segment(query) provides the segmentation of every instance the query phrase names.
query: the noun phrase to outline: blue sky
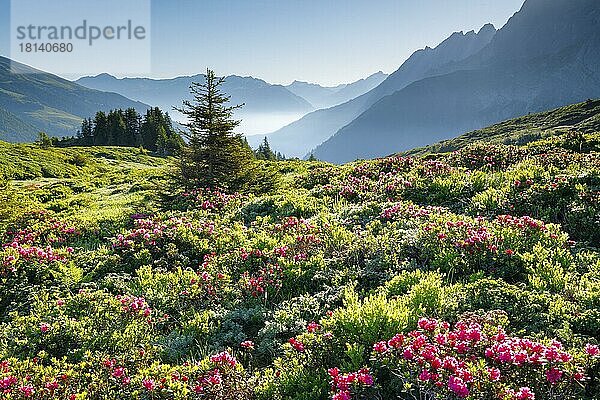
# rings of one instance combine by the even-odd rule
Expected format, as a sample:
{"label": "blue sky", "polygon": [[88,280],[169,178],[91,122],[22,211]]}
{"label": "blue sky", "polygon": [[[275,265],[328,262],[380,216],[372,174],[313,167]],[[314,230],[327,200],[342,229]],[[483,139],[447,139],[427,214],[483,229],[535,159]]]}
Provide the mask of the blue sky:
{"label": "blue sky", "polygon": [[[477,30],[489,21],[499,28],[521,7],[523,0],[311,0],[152,0],[151,55],[152,77],[170,77],[201,72],[208,66],[221,75],[235,74],[259,77],[273,83],[288,83],[295,79],[327,84],[335,84],[359,79],[379,70],[391,74],[414,50],[428,46],[433,47],[455,31]],[[0,54],[9,55],[10,19],[10,0],[0,0]],[[61,12],[60,1],[56,1],[57,12]]]}

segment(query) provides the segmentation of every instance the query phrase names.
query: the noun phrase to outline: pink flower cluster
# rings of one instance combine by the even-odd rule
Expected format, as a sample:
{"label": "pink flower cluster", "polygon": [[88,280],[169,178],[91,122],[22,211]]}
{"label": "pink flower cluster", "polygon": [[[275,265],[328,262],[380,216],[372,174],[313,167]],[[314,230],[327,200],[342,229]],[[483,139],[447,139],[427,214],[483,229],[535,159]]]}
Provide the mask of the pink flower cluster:
{"label": "pink flower cluster", "polygon": [[304,343],[303,343],[299,340],[293,337],[289,339],[288,342],[295,350],[299,352],[303,352],[305,349]]}
{"label": "pink flower cluster", "polygon": [[435,160],[427,160],[423,162],[423,169],[426,176],[431,177],[439,175],[447,174],[451,172],[453,168],[447,164],[441,161]]}
{"label": "pink flower cluster", "polygon": [[259,271],[255,274],[251,275],[246,271],[243,276],[248,293],[253,297],[259,297],[265,294],[269,290],[273,290],[277,291],[282,287],[283,279],[283,268],[276,264],[267,264],[259,269]]}
{"label": "pink flower cluster", "polygon": [[[4,253],[1,266],[4,268],[0,270],[0,276],[10,271],[14,273],[17,270],[16,265],[19,260],[23,260],[28,262],[49,263],[60,261],[65,261],[67,258],[63,252],[58,253],[49,245],[44,248],[33,246],[23,246],[14,240],[12,243],[3,245]],[[67,254],[72,252],[73,248],[67,248],[66,250]]]}
{"label": "pink flower cluster", "polygon": [[[8,395],[8,398],[32,398],[36,393],[39,394],[39,398],[48,398],[47,395],[54,397],[60,386],[60,383],[68,380],[68,375],[62,374],[57,377],[47,381],[37,387],[31,383],[32,378],[28,373],[19,384],[19,378],[11,373],[10,363],[5,360],[0,362],[0,375],[6,375],[0,378],[0,394]],[[71,395],[66,397],[60,397],[70,400],[75,400],[75,395]],[[32,363],[36,364],[38,361],[34,358]],[[68,389],[63,386],[63,390]]]}
{"label": "pink flower cluster", "polygon": [[331,390],[333,393],[332,400],[350,400],[352,397],[352,392],[363,387],[369,387],[374,384],[374,380],[368,368],[364,368],[356,372],[353,372],[342,374],[338,367],[328,369],[328,373],[332,380]]}
{"label": "pink flower cluster", "polygon": [[498,223],[505,226],[509,226],[517,229],[522,230],[528,229],[542,231],[547,231],[546,225],[541,221],[536,220],[528,216],[517,217],[509,215],[499,215],[496,219]]}
{"label": "pink flower cluster", "polygon": [[[421,390],[443,396],[450,394],[464,399],[475,391],[479,395],[490,386],[493,393],[505,392],[510,394],[506,399],[533,399],[534,395],[531,389],[526,387],[511,391],[509,377],[521,374],[528,377],[533,382],[545,382],[549,385],[579,381],[585,379],[581,367],[575,365],[573,356],[564,350],[559,342],[553,341],[547,345],[532,340],[509,336],[500,328],[496,328],[493,335],[487,335],[477,321],[460,321],[451,329],[448,323],[422,317],[418,323],[419,329],[406,334],[398,334],[389,340],[376,343],[373,347],[376,358],[381,360],[407,379],[418,382]],[[588,355],[600,353],[598,349],[590,345],[586,349]]]}
{"label": "pink flower cluster", "polygon": [[239,193],[228,194],[219,189],[199,188],[183,193],[182,196],[186,202],[190,203],[190,206],[198,207],[204,210],[220,210],[233,201],[241,197]]}
{"label": "pink flower cluster", "polygon": [[119,295],[115,297],[120,301],[122,307],[122,311],[127,314],[137,316],[142,316],[147,318],[152,314],[152,309],[148,305],[144,298],[127,295],[123,296]]}
{"label": "pink flower cluster", "polygon": [[241,341],[240,346],[244,349],[249,350],[253,350],[255,346],[254,342],[250,340],[246,340],[242,342]]}
{"label": "pink flower cluster", "polygon": [[412,204],[400,203],[393,204],[393,206],[386,208],[381,212],[380,217],[382,220],[391,221],[407,218],[423,218],[435,213],[440,213],[446,210],[442,207],[432,206],[421,207]]}
{"label": "pink flower cluster", "polygon": [[210,361],[220,367],[226,367],[233,368],[237,365],[237,361],[229,352],[225,351],[222,352],[214,355],[210,356]]}
{"label": "pink flower cluster", "polygon": [[9,242],[16,242],[22,245],[34,245],[43,246],[44,244],[61,243],[65,242],[70,237],[79,234],[77,230],[66,222],[51,217],[45,212],[33,212],[25,215],[31,217],[26,221],[29,226],[23,227],[14,227],[6,231],[5,236],[9,237]]}
{"label": "pink flower cluster", "polygon": [[[172,217],[165,221],[157,220],[146,218],[134,219],[134,229],[124,234],[118,234],[113,241],[113,248],[118,249],[132,249],[135,244],[141,244],[147,246],[156,246],[161,238],[172,238],[177,230],[182,226],[192,230],[194,224],[185,217],[180,218]],[[213,227],[208,229],[214,229],[214,225]]]}
{"label": "pink flower cluster", "polygon": [[369,162],[363,162],[354,167],[351,173],[354,176],[365,176],[373,179],[378,177],[383,173],[389,173],[398,174],[410,170],[415,164],[415,159],[411,157],[393,156],[391,157],[382,158]]}
{"label": "pink flower cluster", "polygon": [[308,221],[309,220],[304,219],[300,219],[296,217],[292,216],[287,218],[282,222],[274,226],[276,232],[291,233],[314,232],[317,228]]}
{"label": "pink flower cluster", "polygon": [[112,379],[122,385],[129,385],[132,379],[127,375],[125,367],[119,365],[115,359],[107,359],[102,363],[103,367],[107,369]]}

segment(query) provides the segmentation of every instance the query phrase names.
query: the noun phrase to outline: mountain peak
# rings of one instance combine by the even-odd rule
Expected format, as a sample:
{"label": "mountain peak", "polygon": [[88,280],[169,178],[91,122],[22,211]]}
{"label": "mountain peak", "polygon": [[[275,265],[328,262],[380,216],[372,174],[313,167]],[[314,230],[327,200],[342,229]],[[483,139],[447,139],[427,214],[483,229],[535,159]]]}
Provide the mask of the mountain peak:
{"label": "mountain peak", "polygon": [[483,34],[490,33],[490,32],[494,33],[497,31],[495,27],[492,23],[488,23],[484,25],[483,25],[481,29],[479,30],[477,34],[479,35],[483,33]]}

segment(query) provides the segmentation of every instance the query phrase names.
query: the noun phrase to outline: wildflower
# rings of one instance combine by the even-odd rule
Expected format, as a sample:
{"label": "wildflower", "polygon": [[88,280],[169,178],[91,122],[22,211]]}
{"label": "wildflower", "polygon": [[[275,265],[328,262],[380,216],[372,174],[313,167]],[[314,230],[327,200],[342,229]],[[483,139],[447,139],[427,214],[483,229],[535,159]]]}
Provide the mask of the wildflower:
{"label": "wildflower", "polygon": [[383,353],[387,351],[387,345],[385,341],[380,341],[382,342],[375,343],[373,346],[373,351],[375,351],[377,353]]}
{"label": "wildflower", "polygon": [[336,393],[332,398],[332,400],[351,400],[351,396],[349,392],[347,391],[343,391]]}
{"label": "wildflower", "polygon": [[419,380],[427,382],[427,381],[431,380],[432,376],[432,375],[429,371],[425,369],[419,374],[418,378]]}
{"label": "wildflower", "polygon": [[499,380],[500,378],[500,370],[496,368],[488,368],[487,371],[488,372],[490,381],[494,382]]}
{"label": "wildflower", "polygon": [[303,352],[304,350],[304,344],[298,340],[294,338],[290,338],[288,341],[288,342],[296,351]]}
{"label": "wildflower", "polygon": [[220,353],[219,353],[210,357],[210,361],[215,364],[223,366],[228,366],[232,368],[236,366],[237,362],[237,361],[229,352],[225,351]]}
{"label": "wildflower", "polygon": [[598,346],[597,345],[587,344],[586,343],[585,350],[586,354],[590,356],[596,356],[600,355],[600,350]]}
{"label": "wildflower", "polygon": [[204,388],[200,385],[195,385],[193,389],[194,392],[198,394],[203,392],[204,390]]}
{"label": "wildflower", "polygon": [[35,392],[35,390],[33,386],[31,385],[27,385],[25,386],[21,386],[19,389],[20,392],[24,394],[22,395],[26,398],[33,396],[33,395]]}
{"label": "wildflower", "polygon": [[255,344],[251,340],[248,340],[241,342],[240,346],[245,349],[251,350],[254,349]]}
{"label": "wildflower", "polygon": [[535,395],[531,390],[530,388],[526,387],[521,387],[517,393],[516,394],[516,398],[519,400],[533,400],[535,399]]}
{"label": "wildflower", "polygon": [[321,326],[315,322],[310,322],[307,327],[307,331],[310,333],[313,333],[321,329]]}
{"label": "wildflower", "polygon": [[143,387],[148,391],[152,391],[155,390],[156,386],[156,382],[155,384],[154,380],[148,379],[144,379],[142,382]]}
{"label": "wildflower", "polygon": [[459,397],[463,398],[468,396],[470,392],[467,386],[464,381],[460,378],[454,376],[450,376],[448,383],[448,388],[453,392]]}
{"label": "wildflower", "polygon": [[552,368],[546,372],[546,378],[551,384],[555,384],[562,378],[563,372],[556,368]]}
{"label": "wildflower", "polygon": [[434,319],[421,318],[418,322],[418,325],[420,328],[429,332],[433,332],[437,327],[437,321]]}

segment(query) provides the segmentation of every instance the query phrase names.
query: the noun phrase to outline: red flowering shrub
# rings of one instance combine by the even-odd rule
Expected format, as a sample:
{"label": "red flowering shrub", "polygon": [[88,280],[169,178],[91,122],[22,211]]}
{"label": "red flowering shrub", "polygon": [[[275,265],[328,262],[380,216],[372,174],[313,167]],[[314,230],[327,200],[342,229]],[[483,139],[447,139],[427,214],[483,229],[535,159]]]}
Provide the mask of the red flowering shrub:
{"label": "red flowering shrub", "polygon": [[8,399],[55,399],[66,400],[88,398],[98,399],[102,398],[137,399],[141,398],[164,399],[182,398],[191,399],[222,400],[234,399],[238,400],[251,399],[251,390],[247,383],[248,377],[235,358],[225,351],[198,363],[187,363],[177,366],[149,363],[147,359],[126,360],[122,358],[105,358],[101,361],[90,361],[87,367],[81,364],[73,366],[56,361],[51,366],[43,366],[36,360],[26,360],[8,359],[0,362],[0,392]]}
{"label": "red flowering shrub", "polygon": [[577,359],[570,353],[564,350],[562,344],[557,341],[542,342],[507,335],[501,327],[494,326],[493,321],[477,318],[468,318],[460,321],[452,328],[449,323],[423,318],[418,323],[419,329],[405,334],[398,334],[387,341],[376,343],[373,348],[375,360],[391,370],[400,381],[410,384],[412,394],[434,398],[489,398],[512,399],[551,399],[579,398],[585,378],[585,369],[598,357],[589,353],[587,357]]}
{"label": "red flowering shrub", "polygon": [[195,189],[182,193],[179,206],[185,209],[200,209],[210,211],[221,211],[229,205],[241,199],[241,195],[237,193],[229,194],[219,189],[201,188]]}
{"label": "red flowering shrub", "polygon": [[328,373],[332,380],[331,389],[333,394],[331,398],[333,400],[352,400],[353,394],[360,393],[365,387],[370,387],[374,384],[374,380],[368,368],[363,368],[356,372],[342,374],[338,368],[335,367],[328,370]]}

